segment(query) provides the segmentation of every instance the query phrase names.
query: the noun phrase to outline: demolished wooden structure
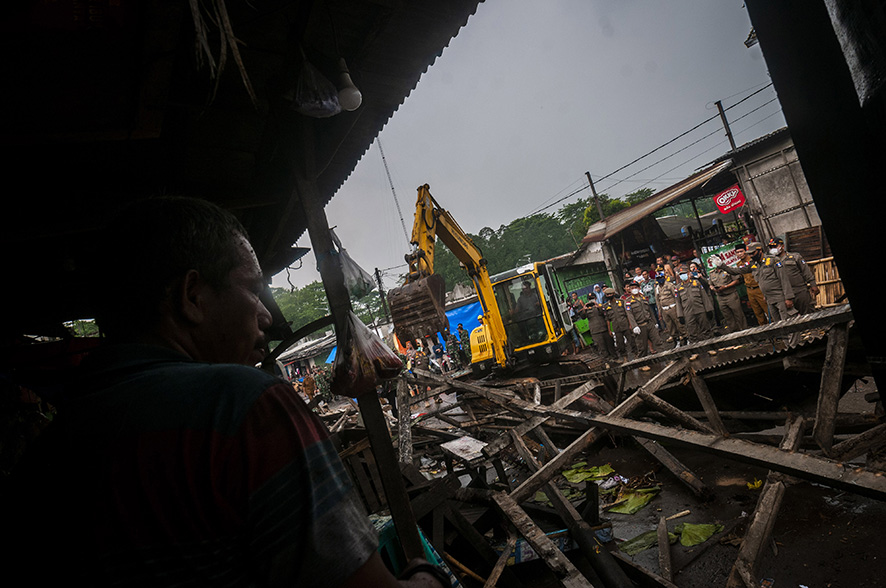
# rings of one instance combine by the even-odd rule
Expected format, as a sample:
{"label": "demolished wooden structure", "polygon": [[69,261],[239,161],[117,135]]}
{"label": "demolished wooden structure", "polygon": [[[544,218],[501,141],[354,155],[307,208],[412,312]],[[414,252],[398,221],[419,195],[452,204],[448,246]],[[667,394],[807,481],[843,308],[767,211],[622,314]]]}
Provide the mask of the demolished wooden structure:
{"label": "demolished wooden structure", "polygon": [[[416,370],[397,381],[399,411],[396,440],[400,462],[415,517],[437,551],[459,563],[453,570],[468,585],[520,586],[520,578],[505,564],[518,536],[527,541],[561,586],[674,586],[673,579],[689,561],[673,562],[667,545],[660,546],[660,570],[641,569],[615,550],[614,554],[594,537],[601,528],[596,493],[589,492],[583,503],[574,504],[552,483],[556,476],[613,434],[630,437],[697,497],[705,498],[706,485],[667,449],[682,446],[719,457],[769,468],[770,472],[736,560],[729,586],[759,585],[754,569],[762,546],[766,546],[786,488],[799,479],[882,500],[886,499],[886,475],[867,464],[845,463],[885,444],[882,408],[876,417],[848,419],[836,411],[843,380],[852,315],[848,305],[703,342],[584,375],[541,381],[531,378],[477,382]],[[827,344],[814,411],[720,411],[708,382],[719,358],[723,371],[737,370],[739,350],[745,353],[745,370],[774,359],[787,369],[793,369],[786,356],[797,356],[815,362],[803,343],[790,347],[778,341],[803,333]],[[576,548],[568,558],[532,519],[538,507],[526,501],[544,490]],[[731,434],[729,425],[738,419],[785,423],[787,433],[777,446]],[[470,440],[469,450],[448,452],[446,474],[430,481],[416,468],[417,456],[455,440]],[[692,390],[703,411],[682,410],[663,397],[662,391],[677,385]],[[374,493],[371,474],[352,472],[370,509],[382,503],[368,494]],[[835,432],[847,422],[865,429],[835,443]],[[468,505],[481,510],[473,521],[460,512]],[[434,401],[455,391],[458,401],[442,405]],[[417,417],[402,407],[432,405]],[[816,446],[804,450],[804,434],[809,428]],[[356,462],[354,449],[342,449],[352,470]],[[447,428],[425,426],[432,417],[442,418]],[[560,448],[554,438],[572,440]],[[496,538],[501,550],[495,551],[489,539]],[[409,395],[418,386],[423,391]]]}

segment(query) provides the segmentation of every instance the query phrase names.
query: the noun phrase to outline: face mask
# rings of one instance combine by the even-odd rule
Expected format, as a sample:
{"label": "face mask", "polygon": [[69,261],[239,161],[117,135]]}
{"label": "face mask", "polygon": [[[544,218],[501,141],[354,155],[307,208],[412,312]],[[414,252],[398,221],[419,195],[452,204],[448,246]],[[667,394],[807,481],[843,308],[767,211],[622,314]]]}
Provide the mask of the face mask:
{"label": "face mask", "polygon": [[771,248],[769,251],[770,255],[775,256],[779,254],[779,249],[777,248]]}
{"label": "face mask", "polygon": [[631,291],[631,293],[635,295],[639,293],[639,289],[635,288],[634,287]]}
{"label": "face mask", "polygon": [[685,273],[681,273],[680,275],[680,279],[684,281],[687,281],[689,276]]}

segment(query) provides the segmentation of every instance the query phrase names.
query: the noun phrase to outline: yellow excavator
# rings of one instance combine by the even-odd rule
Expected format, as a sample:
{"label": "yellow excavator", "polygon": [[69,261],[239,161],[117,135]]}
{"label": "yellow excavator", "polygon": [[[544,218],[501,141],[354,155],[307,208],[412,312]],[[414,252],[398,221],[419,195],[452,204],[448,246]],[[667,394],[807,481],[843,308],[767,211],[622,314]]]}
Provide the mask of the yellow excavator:
{"label": "yellow excavator", "polygon": [[470,277],[483,311],[479,325],[470,335],[472,369],[475,377],[487,376],[493,369],[510,370],[527,362],[542,363],[553,361],[570,344],[569,329],[573,328],[566,303],[558,296],[553,267],[549,264],[537,262],[489,278],[486,260],[479,249],[460,227],[453,217],[434,200],[427,184],[419,187],[411,243],[413,250],[405,256],[409,269],[404,285],[389,291],[388,298],[397,337],[403,343],[449,331],[449,326],[445,311],[446,286],[442,276],[434,273],[434,249],[437,236],[451,250]]}

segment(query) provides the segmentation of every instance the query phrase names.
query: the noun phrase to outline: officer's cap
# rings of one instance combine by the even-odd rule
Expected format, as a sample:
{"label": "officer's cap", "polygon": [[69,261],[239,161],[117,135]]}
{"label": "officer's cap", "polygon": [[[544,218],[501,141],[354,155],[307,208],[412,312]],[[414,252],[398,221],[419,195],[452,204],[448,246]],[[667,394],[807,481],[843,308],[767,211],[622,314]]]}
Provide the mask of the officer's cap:
{"label": "officer's cap", "polygon": [[615,290],[612,288],[608,287],[603,290],[603,293],[608,296],[609,295],[615,295]]}
{"label": "officer's cap", "polygon": [[763,248],[763,244],[759,242],[752,242],[748,244],[747,249],[749,251],[762,250]]}

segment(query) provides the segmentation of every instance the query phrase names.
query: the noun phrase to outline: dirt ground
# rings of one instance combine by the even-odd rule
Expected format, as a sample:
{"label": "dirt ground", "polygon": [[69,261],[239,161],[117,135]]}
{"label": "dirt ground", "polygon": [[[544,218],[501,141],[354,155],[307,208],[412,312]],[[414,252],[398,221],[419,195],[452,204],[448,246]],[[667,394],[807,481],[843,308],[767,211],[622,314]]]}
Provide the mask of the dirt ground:
{"label": "dirt ground", "polygon": [[[759,580],[769,579],[774,587],[845,588],[886,586],[886,550],[881,535],[886,526],[886,503],[804,481],[788,486],[772,535],[772,543],[761,558]],[[766,470],[700,452],[673,447],[668,449],[701,478],[713,491],[713,499],[703,503],[669,472],[660,467],[650,456],[627,440],[624,447],[607,447],[587,461],[594,463],[609,463],[623,476],[641,475],[654,470],[664,489],[646,507],[633,515],[603,513],[612,523],[616,545],[643,532],[655,529],[660,518],[690,509],[691,514],[668,522],[669,532],[679,523],[721,523],[725,530],[699,546],[688,548],[677,544],[671,546],[674,570],[674,583],[682,588],[706,588],[724,585],[738,552],[737,541],[730,543],[727,539],[741,537],[761,490],[748,488],[748,482],[766,479]],[[840,412],[872,412],[875,406],[864,401],[863,395],[872,389],[870,385],[858,386],[841,399]],[[659,572],[657,547],[633,556],[635,562],[654,572]]]}

